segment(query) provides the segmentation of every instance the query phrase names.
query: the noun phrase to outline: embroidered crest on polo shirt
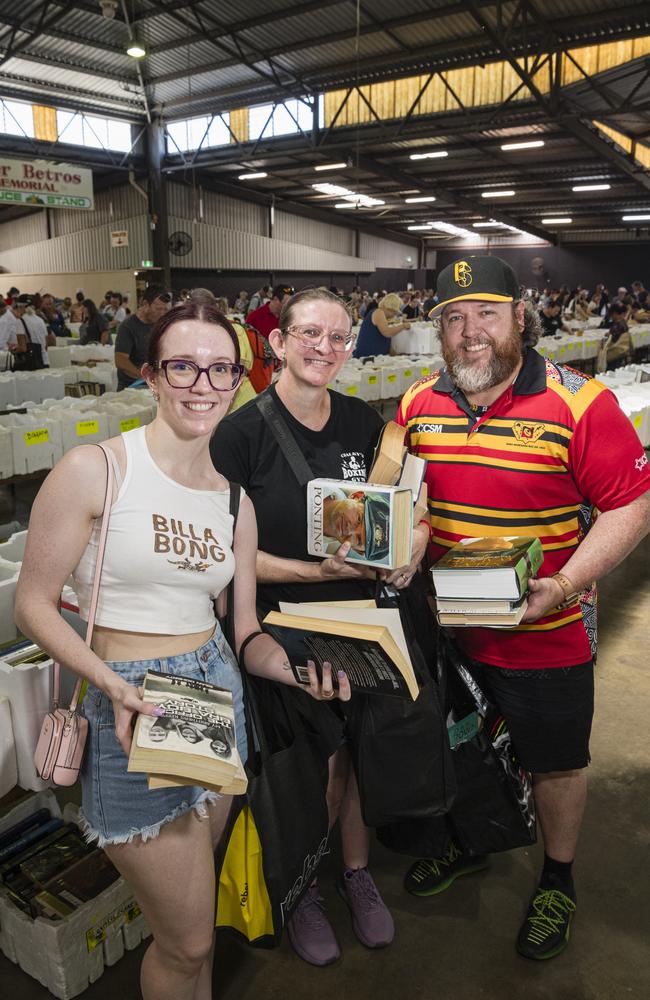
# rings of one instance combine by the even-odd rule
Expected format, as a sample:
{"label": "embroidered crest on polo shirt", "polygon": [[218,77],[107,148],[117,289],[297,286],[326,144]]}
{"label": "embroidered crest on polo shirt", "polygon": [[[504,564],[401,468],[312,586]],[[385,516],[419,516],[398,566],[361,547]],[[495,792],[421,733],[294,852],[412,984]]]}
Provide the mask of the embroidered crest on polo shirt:
{"label": "embroidered crest on polo shirt", "polygon": [[469,287],[472,283],[473,279],[472,274],[472,269],[470,265],[467,261],[459,261],[454,264],[454,280],[460,287],[465,288]]}
{"label": "embroidered crest on polo shirt", "polygon": [[640,473],[644,468],[648,463],[648,457],[644,454],[635,460],[635,467]]}
{"label": "embroidered crest on polo shirt", "polygon": [[515,421],[512,426],[512,430],[514,435],[517,440],[523,443],[535,443],[544,433],[546,429],[545,424],[533,423],[525,423],[521,421]]}

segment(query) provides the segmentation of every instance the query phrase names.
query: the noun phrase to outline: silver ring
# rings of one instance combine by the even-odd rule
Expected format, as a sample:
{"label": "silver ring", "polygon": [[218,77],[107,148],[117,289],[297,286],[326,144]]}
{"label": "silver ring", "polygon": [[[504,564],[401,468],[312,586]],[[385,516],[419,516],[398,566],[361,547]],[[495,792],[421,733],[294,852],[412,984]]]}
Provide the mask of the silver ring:
{"label": "silver ring", "polygon": [[335,691],[333,691],[328,694],[327,694],[323,692],[321,694],[322,699],[325,700],[331,700],[334,696]]}

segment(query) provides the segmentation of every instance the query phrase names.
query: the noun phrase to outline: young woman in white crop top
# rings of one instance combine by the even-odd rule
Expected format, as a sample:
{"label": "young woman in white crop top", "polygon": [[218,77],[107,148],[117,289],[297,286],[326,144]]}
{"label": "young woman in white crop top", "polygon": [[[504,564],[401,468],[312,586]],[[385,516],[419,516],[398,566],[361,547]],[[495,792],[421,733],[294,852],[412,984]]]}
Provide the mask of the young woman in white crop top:
{"label": "young woman in white crop top", "polygon": [[[255,612],[256,523],[252,503],[243,496],[233,541],[228,481],[216,471],[209,453],[210,437],[227,410],[243,373],[236,334],[223,314],[210,305],[189,302],[170,311],[153,328],[143,375],[159,404],[153,423],[106,442],[119,482],[114,492],[92,651],[58,613],[58,599],[68,575],[74,574],[82,613],[87,611],[106,481],[106,457],[97,446],[81,446],[66,454],[47,478],[34,504],[16,600],[16,619],[20,628],[52,656],[89,681],[83,709],[90,726],[82,774],[82,798],[87,837],[97,840],[132,887],[154,935],[143,961],[141,983],[144,1000],[208,1000],[212,995],[212,951],[215,899],[214,848],[224,829],[232,799],[198,788],[148,789],[145,775],[125,770],[136,713],[156,714],[155,707],[142,701],[138,690],[147,668],[202,679],[232,689],[240,754],[246,756],[241,683],[237,664],[216,621],[213,600],[223,592],[234,573],[236,646],[259,627]],[[296,684],[284,651],[267,635],[251,644],[246,653],[248,671],[292,685]],[[320,688],[312,668],[309,693],[317,699],[334,697],[328,670]],[[346,677],[339,679],[339,697],[351,696]]]}

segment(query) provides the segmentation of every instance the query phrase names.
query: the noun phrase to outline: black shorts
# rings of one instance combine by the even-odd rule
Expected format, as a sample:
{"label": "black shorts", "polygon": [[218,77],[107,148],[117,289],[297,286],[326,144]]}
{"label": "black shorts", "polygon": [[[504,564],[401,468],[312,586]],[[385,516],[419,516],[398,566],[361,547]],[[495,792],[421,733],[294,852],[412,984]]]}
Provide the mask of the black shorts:
{"label": "black shorts", "polygon": [[504,717],[509,728],[513,745],[521,764],[532,773],[544,773],[585,768],[590,760],[589,743],[594,707],[594,679],[592,662],[569,667],[516,670],[470,661],[468,666],[486,695]]}

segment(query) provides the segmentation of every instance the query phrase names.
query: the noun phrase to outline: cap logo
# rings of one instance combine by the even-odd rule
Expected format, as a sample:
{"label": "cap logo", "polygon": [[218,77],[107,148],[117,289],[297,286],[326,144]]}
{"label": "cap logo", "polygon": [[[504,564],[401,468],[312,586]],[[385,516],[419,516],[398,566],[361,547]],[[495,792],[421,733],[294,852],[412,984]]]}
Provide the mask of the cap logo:
{"label": "cap logo", "polygon": [[472,270],[470,264],[465,261],[459,261],[454,264],[454,282],[463,288],[469,287],[472,283]]}

